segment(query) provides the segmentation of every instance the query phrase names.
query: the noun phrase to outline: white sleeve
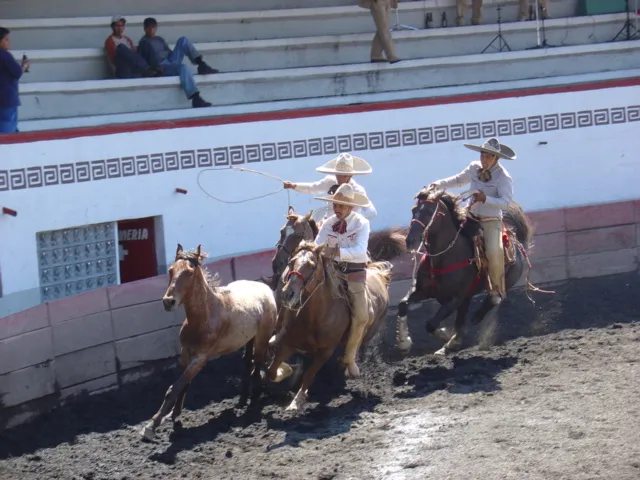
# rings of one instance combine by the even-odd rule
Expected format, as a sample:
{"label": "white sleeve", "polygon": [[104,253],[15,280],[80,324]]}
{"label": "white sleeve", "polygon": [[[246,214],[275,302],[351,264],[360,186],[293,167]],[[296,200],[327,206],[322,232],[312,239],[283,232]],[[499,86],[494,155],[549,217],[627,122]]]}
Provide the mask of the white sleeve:
{"label": "white sleeve", "polygon": [[323,194],[328,192],[329,188],[338,182],[331,176],[327,176],[322,179],[318,181],[310,183],[297,183],[296,186],[295,191],[299,193],[315,195]]}
{"label": "white sleeve", "polygon": [[447,188],[452,188],[461,187],[470,183],[471,179],[471,169],[472,165],[471,164],[462,171],[456,175],[435,181],[433,183],[440,187]]}

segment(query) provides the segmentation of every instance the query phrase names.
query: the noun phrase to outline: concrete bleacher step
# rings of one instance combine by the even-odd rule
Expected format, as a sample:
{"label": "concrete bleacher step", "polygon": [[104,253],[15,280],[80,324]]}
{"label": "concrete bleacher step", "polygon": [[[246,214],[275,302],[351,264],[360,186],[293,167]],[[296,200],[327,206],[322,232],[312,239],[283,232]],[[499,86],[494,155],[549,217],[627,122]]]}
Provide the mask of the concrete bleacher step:
{"label": "concrete bleacher step", "polygon": [[[164,14],[187,13],[231,12],[236,11],[267,10],[312,7],[347,6],[354,4],[354,0],[190,0],[182,2],[171,0],[153,0],[153,2],[144,2],[128,0],[111,0],[107,2],[95,0],[19,0],[0,0],[0,15],[5,19],[12,19],[23,18],[25,11],[37,12],[33,17],[46,18],[92,16],[98,15],[111,16],[115,14],[130,15],[143,15],[147,16]],[[411,0],[399,0],[404,3]]]}
{"label": "concrete bleacher step", "polygon": [[[368,62],[371,39],[371,33],[334,36],[326,36],[248,41],[203,43],[196,45],[207,61],[222,72],[235,72],[313,67],[328,65],[345,65]],[[394,33],[398,54],[404,59],[436,58],[480,53],[496,36],[494,24],[470,27],[454,27],[413,31],[399,31]],[[22,78],[22,83],[95,80],[109,78],[103,49],[26,50],[32,64],[31,72]],[[624,20],[624,14],[611,14],[592,17],[574,17],[549,20],[545,25],[548,45],[579,45],[606,42],[615,36]],[[515,22],[503,26],[503,36],[512,50],[524,50],[536,45],[536,22]],[[498,46],[497,41],[487,52],[494,52]],[[196,67],[190,66],[194,73]]]}
{"label": "concrete bleacher step", "polygon": [[[614,44],[601,44],[539,49],[521,52],[508,52],[403,61],[397,64],[368,64],[301,68],[198,76],[198,84],[203,96],[215,105],[232,105],[309,98],[315,98],[421,89],[448,86],[465,85],[632,69],[637,66],[634,60],[640,52],[640,42],[622,42]],[[128,113],[190,108],[176,77],[170,78],[38,83],[20,85],[22,105],[18,114],[22,120]]]}
{"label": "concrete bleacher step", "polygon": [[[355,6],[307,8],[242,12],[156,15],[159,25],[158,33],[171,44],[181,36],[187,36],[195,43],[272,39],[365,33],[373,35],[375,28],[369,11]],[[84,48],[102,48],[106,37],[110,34],[110,17],[86,17],[22,19],[3,20],[3,26],[11,29],[13,46],[19,53],[23,50]],[[440,27],[440,14],[445,11],[450,26],[455,25],[455,0],[426,0],[418,2],[409,2],[401,4],[398,17],[400,23],[424,29],[426,12],[433,13],[434,27]],[[483,18],[483,24],[495,24],[497,16],[494,4],[503,4],[502,15],[503,22],[516,22],[518,14],[518,0],[486,0]],[[125,33],[137,43],[143,34],[142,23],[147,14],[128,17]],[[564,2],[554,6],[553,17],[558,18],[572,16],[575,12]]]}

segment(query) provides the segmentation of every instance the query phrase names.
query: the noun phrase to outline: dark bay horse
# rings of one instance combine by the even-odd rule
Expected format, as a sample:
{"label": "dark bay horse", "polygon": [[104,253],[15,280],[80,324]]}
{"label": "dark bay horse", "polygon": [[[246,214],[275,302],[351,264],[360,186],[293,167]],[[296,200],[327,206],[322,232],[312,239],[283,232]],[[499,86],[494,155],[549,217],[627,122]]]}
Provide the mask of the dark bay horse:
{"label": "dark bay horse", "polygon": [[[312,356],[312,363],[303,374],[301,386],[287,410],[300,410],[305,404],[308,397],[308,390],[318,372],[333,354],[337,347],[345,343],[350,329],[350,311],[347,303],[341,295],[335,293],[340,291],[340,277],[332,274],[333,262],[322,255],[323,246],[317,246],[312,242],[302,242],[294,253],[288,264],[288,271],[281,289],[281,296],[284,306],[282,332],[278,341],[275,345],[275,354],[267,373],[271,381],[279,382],[291,374],[292,370],[285,362],[291,355],[297,352]],[[367,267],[365,286],[369,303],[370,316],[364,336],[362,344],[366,345],[377,332],[386,317],[389,303],[389,294],[388,290],[391,280],[391,265],[387,262],[370,262]]]}
{"label": "dark bay horse", "polygon": [[192,380],[208,361],[216,357],[234,352],[245,346],[244,360],[247,368],[247,375],[243,380],[242,397],[246,399],[253,382],[252,393],[254,397],[260,393],[260,368],[266,364],[269,339],[275,329],[277,309],[273,294],[270,288],[262,282],[242,280],[232,282],[226,286],[220,286],[218,276],[211,276],[201,263],[206,256],[199,245],[194,252],[186,252],[179,243],[175,259],[169,270],[169,285],[162,300],[166,311],[173,311],[180,305],[184,305],[186,318],[180,331],[180,364],[184,371],[177,381],[167,390],[162,406],[142,430],[143,438],[152,439],[159,424],[170,417],[174,422],[182,411],[185,395]]}
{"label": "dark bay horse", "polygon": [[[459,196],[425,188],[415,197],[417,201],[412,210],[411,226],[406,238],[406,247],[410,250],[418,250],[423,247],[426,251],[418,267],[412,289],[399,305],[396,327],[396,347],[401,351],[408,352],[412,343],[408,332],[407,315],[410,304],[434,298],[441,304],[439,310],[426,324],[426,330],[447,343],[436,354],[442,355],[461,346],[464,325],[472,297],[486,290],[485,270],[479,271],[473,239],[480,231],[480,224],[467,210],[458,205]],[[508,232],[509,240],[515,247],[515,261],[512,265],[505,262],[505,285],[507,291],[518,282],[526,268],[530,268],[527,254],[533,233],[533,227],[520,207],[514,202],[504,214],[503,222]],[[496,309],[488,295],[473,316],[472,323],[477,324],[489,313]],[[441,322],[456,311],[456,316],[453,335],[449,336],[445,330],[438,328]],[[527,274],[527,289],[543,292],[529,283]]]}

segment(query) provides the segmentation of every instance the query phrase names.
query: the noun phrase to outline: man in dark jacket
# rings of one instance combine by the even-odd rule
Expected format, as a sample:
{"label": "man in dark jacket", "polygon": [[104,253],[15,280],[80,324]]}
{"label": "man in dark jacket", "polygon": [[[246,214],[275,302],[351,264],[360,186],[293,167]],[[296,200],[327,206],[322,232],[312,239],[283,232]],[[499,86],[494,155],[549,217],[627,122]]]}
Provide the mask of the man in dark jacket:
{"label": "man in dark jacket", "polygon": [[212,106],[210,103],[201,98],[193,76],[189,69],[182,62],[186,55],[193,64],[198,66],[198,74],[209,74],[218,73],[218,70],[212,68],[204,62],[201,55],[189,39],[183,36],[179,38],[173,51],[169,47],[166,41],[161,37],[156,35],[158,24],[154,18],[145,18],[143,26],[146,35],[141,38],[138,47],[138,54],[142,56],[151,67],[160,67],[166,77],[179,75],[182,87],[188,99],[192,100],[192,106],[195,108]]}
{"label": "man in dark jacket", "polygon": [[7,28],[0,27],[0,133],[13,133],[18,132],[18,118],[17,111],[20,104],[18,83],[24,71],[28,70],[29,66],[29,61],[25,59],[21,65],[17,62],[9,51],[11,46],[10,39],[10,32]]}

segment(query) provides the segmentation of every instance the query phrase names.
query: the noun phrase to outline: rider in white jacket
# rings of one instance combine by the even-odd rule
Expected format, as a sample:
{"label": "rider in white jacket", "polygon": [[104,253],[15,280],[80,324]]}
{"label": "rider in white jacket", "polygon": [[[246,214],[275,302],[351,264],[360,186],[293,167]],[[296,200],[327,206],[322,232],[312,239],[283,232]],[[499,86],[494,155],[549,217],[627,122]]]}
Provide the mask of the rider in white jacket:
{"label": "rider in white jacket", "polygon": [[[318,181],[310,183],[294,183],[287,181],[284,182],[284,188],[291,189],[299,193],[314,195],[326,194],[333,195],[340,185],[347,183],[352,187],[354,192],[367,197],[366,190],[353,179],[353,175],[363,175],[372,173],[371,166],[361,158],[353,156],[348,153],[342,153],[335,158],[320,167],[316,168],[317,172],[329,174],[322,179]],[[366,207],[357,207],[353,210],[362,215],[370,221],[378,214],[372,202]],[[334,213],[327,207],[323,212],[322,221]]]}

